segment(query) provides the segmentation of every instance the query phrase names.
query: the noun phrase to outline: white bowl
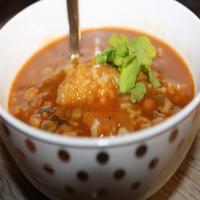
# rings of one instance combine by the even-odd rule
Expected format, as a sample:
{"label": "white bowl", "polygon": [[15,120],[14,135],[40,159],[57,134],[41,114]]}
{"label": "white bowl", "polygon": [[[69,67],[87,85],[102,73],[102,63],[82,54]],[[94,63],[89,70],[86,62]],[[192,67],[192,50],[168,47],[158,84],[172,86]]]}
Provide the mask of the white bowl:
{"label": "white bowl", "polygon": [[139,0],[86,0],[80,0],[80,10],[81,28],[108,26],[128,27],[148,33],[169,43],[184,59],[192,72],[196,88],[195,89],[195,99],[180,112],[165,122],[151,128],[143,130],[138,133],[122,137],[100,139],[63,137],[56,135],[50,135],[30,127],[11,116],[7,111],[7,103],[11,84],[20,68],[30,56],[47,43],[68,33],[68,25],[66,11],[65,0],[43,0],[29,7],[8,22],[0,31],[0,84],[1,88],[0,103],[0,114],[9,131],[10,135],[2,134],[3,139],[11,154],[24,173],[37,188],[53,199],[87,199],[91,198],[116,199],[145,199],[156,191],[172,176],[183,160],[194,138],[199,127],[199,111],[198,106],[200,102],[200,78],[199,74],[200,56],[200,20],[186,8],[173,0]]}

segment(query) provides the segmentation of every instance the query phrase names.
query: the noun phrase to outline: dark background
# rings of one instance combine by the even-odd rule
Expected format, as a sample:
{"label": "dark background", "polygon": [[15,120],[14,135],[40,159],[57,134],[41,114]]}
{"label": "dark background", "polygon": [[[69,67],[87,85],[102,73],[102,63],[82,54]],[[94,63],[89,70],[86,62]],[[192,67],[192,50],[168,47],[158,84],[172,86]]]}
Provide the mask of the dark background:
{"label": "dark background", "polygon": [[[34,2],[36,2],[36,0],[0,0],[0,21],[3,21],[7,19],[15,14],[30,4]],[[200,17],[200,0],[177,0],[180,2],[184,4],[188,7]]]}
{"label": "dark background", "polygon": [[[18,169],[13,161],[8,155],[7,151],[3,145],[0,140],[1,151],[6,153],[2,156],[5,157],[6,163],[5,168],[8,166],[10,168],[5,170],[8,171],[8,176],[6,173],[5,177],[10,177],[11,181],[5,179],[6,187],[10,188],[4,192],[3,196],[4,198],[6,194],[7,199],[9,198],[6,193],[6,192],[10,192],[12,199],[17,199],[17,197],[15,193],[19,188],[20,190],[24,196],[23,200],[24,199],[41,200],[47,200],[47,198],[45,197],[36,190],[24,177]],[[5,22],[12,16],[28,5],[36,1],[37,0],[0,0],[0,25],[2,23],[1,22]],[[188,163],[188,159],[184,161],[186,161],[179,170],[174,179],[172,179],[161,193],[162,195],[164,192],[164,197],[170,197],[175,190],[177,190],[179,184],[182,184],[181,179],[182,181],[182,178],[178,179],[177,177],[181,177],[185,175],[189,175],[190,174],[185,171],[191,167]],[[188,7],[200,17],[200,0],[179,0],[180,2],[184,4]],[[193,148],[190,155],[190,159],[194,160],[194,148]],[[16,188],[15,185],[11,188],[12,183],[16,183],[17,184]],[[187,182],[184,187],[182,188],[187,188]],[[0,193],[0,200],[2,200],[1,195],[1,190]],[[18,186],[22,184],[22,187]],[[196,171],[194,170],[193,174]],[[170,12],[169,10],[169,14],[170,16]],[[181,190],[178,192],[182,192]],[[1,176],[0,179],[2,178]],[[192,200],[192,195],[191,198]]]}

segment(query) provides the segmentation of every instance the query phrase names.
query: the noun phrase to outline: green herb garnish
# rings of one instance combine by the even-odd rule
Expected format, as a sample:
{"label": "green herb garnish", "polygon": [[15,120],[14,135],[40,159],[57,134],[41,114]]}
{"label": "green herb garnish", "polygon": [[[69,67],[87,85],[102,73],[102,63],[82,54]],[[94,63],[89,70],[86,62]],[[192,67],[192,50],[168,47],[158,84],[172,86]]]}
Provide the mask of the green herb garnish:
{"label": "green herb garnish", "polygon": [[138,77],[141,71],[147,75],[150,83],[152,84],[155,89],[161,86],[160,82],[156,78],[153,72],[151,67],[152,65],[153,59],[156,55],[156,51],[154,47],[146,36],[140,36],[133,39],[129,41],[126,36],[122,35],[113,34],[109,39],[108,43],[110,47],[106,50],[96,56],[96,60],[97,64],[109,64],[115,67],[119,70],[120,74],[119,87],[120,93],[131,93],[131,100],[133,103],[140,102],[144,97],[147,92],[147,88],[143,82],[138,82]]}
{"label": "green herb garnish", "polygon": [[144,96],[147,92],[147,90],[145,84],[142,82],[137,82],[135,86],[131,91],[131,102],[136,103],[136,102],[140,102],[144,97]]}

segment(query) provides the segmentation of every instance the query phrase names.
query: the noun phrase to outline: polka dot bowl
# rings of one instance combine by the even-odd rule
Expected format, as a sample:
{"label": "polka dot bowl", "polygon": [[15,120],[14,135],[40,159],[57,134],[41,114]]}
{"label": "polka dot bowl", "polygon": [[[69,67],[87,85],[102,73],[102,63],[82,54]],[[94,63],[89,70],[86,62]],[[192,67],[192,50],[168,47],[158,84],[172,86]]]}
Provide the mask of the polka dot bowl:
{"label": "polka dot bowl", "polygon": [[199,128],[200,112],[199,106],[200,98],[199,90],[200,82],[199,72],[200,54],[200,30],[200,22],[197,17],[184,7],[175,1],[171,0],[162,1],[158,0],[122,0],[97,1],[91,0],[86,1],[80,0],[81,28],[108,26],[122,26],[144,31],[168,42],[183,57],[190,68],[194,78],[196,95],[193,101],[180,112],[163,123],[136,133],[121,137],[100,139],[63,137],[48,134],[30,127],[14,118],[6,111],[10,86],[19,69],[28,58],[42,46],[57,38],[66,34],[68,29],[66,14],[65,0],[47,0],[38,2],[20,13],[4,26],[0,31],[0,83],[1,87],[0,106],[0,114],[4,123],[5,132],[1,135],[8,149],[16,162],[28,179],[42,192],[52,199],[123,199],[144,199],[150,196],[166,183],[180,165],[191,145]]}

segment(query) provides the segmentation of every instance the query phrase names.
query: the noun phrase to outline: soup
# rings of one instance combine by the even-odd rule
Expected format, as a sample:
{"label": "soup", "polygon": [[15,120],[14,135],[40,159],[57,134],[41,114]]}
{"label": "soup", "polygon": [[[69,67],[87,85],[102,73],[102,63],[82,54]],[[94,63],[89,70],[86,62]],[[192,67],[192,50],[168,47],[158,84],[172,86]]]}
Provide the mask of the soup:
{"label": "soup", "polygon": [[79,60],[74,60],[71,64],[69,58],[68,37],[61,38],[51,43],[35,54],[22,68],[13,82],[9,100],[9,110],[15,117],[32,126],[43,130],[53,134],[88,137],[100,137],[121,135],[133,133],[138,130],[150,127],[167,119],[179,111],[189,103],[194,98],[194,85],[192,77],[187,66],[181,57],[170,47],[162,41],[135,31],[119,28],[102,28],[87,30],[82,32],[82,46],[81,50],[82,54]]}

